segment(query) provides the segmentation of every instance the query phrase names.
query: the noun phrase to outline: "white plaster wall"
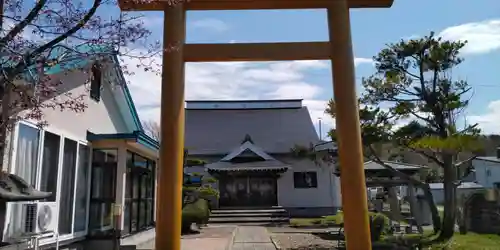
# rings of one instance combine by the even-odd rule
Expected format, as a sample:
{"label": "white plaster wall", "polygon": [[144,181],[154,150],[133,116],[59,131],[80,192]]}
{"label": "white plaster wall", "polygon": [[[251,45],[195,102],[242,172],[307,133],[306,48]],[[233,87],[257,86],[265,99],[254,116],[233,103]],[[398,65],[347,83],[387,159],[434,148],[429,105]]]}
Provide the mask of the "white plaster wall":
{"label": "white plaster wall", "polygon": [[[290,164],[291,166],[289,170],[283,174],[278,180],[278,205],[285,207],[301,207],[305,208],[310,207],[341,207],[341,201],[339,179],[334,176],[332,170],[328,167],[323,167],[317,166],[314,162],[307,160],[289,160],[279,159]],[[294,188],[293,172],[299,172],[300,171],[315,171],[317,174],[318,188],[302,189],[298,189]]]}
{"label": "white plaster wall", "polygon": [[[327,166],[319,167],[314,162],[307,160],[298,161],[290,157],[283,157],[275,156],[276,159],[291,165],[289,170],[280,176],[277,181],[277,187],[278,205],[285,207],[307,208],[310,207],[342,207],[340,188],[340,179],[334,175],[331,169]],[[317,173],[318,188],[308,189],[294,189],[293,172],[295,171],[316,171]],[[199,173],[205,176],[210,176],[210,174],[205,171],[205,166],[194,166],[192,167],[183,168],[185,173]],[[203,157],[196,157],[199,159],[203,159],[210,163],[219,159],[220,157],[215,158]],[[211,184],[214,188],[218,188],[218,183]]]}
{"label": "white plaster wall", "polygon": [[494,183],[499,182],[500,184],[500,162],[484,161],[486,160],[475,159],[472,163],[475,169],[476,182],[486,188],[492,188],[494,187]]}
{"label": "white plaster wall", "polygon": [[86,140],[87,130],[94,133],[113,133],[128,132],[126,124],[119,110],[118,105],[113,95],[117,91],[121,91],[118,86],[112,86],[106,81],[102,81],[101,97],[99,102],[92,100],[89,96],[90,91],[88,81],[90,75],[84,71],[74,71],[53,76],[63,82],[58,91],[61,94],[57,97],[65,99],[64,93],[70,92],[73,97],[84,95],[84,101],[87,105],[85,112],[77,113],[69,109],[64,110],[47,108],[43,111],[44,117],[48,124],[48,129],[52,129],[71,136],[77,139]]}

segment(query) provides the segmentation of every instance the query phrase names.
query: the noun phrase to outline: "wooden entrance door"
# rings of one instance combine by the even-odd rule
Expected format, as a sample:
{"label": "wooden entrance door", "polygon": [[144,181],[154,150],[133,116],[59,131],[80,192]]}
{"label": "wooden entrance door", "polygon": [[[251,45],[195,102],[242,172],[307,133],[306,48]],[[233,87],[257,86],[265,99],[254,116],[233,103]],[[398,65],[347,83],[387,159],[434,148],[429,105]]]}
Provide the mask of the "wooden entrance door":
{"label": "wooden entrance door", "polygon": [[220,198],[219,203],[221,207],[248,207],[271,206],[277,205],[276,179],[271,177],[257,177],[247,176],[245,177],[241,177],[225,178],[220,180]]}
{"label": "wooden entrance door", "polygon": [[277,205],[276,182],[276,178],[266,178],[261,177],[257,178],[249,178],[249,197],[250,201],[253,206],[273,206]]}

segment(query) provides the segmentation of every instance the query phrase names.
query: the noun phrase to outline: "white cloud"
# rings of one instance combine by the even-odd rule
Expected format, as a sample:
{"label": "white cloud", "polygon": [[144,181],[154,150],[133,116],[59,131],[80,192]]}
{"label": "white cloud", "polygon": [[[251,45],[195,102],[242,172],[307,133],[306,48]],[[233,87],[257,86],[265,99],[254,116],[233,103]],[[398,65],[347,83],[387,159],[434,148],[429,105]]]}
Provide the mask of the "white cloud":
{"label": "white cloud", "polygon": [[[452,26],[445,29],[438,33],[437,36],[441,37],[446,40],[450,40],[455,41],[459,40],[468,42],[466,46],[463,48],[462,53],[475,54],[480,54],[489,52],[495,50],[500,49],[500,19],[493,19],[477,22],[465,23],[460,25]],[[416,39],[421,38],[421,34],[419,35],[414,34],[410,36],[401,38],[404,40]]]}
{"label": "white cloud", "polygon": [[[323,62],[299,61],[292,62],[256,63],[249,62],[227,63],[186,63],[186,100],[213,99],[270,99],[303,98],[309,101],[321,102],[315,98],[322,92],[320,87],[304,81],[305,71],[311,69],[320,69],[325,66]],[[130,88],[136,105],[140,111],[142,119],[159,119],[160,81],[160,76],[153,73],[136,70],[135,75],[125,76],[131,83]],[[127,65],[137,65],[131,58],[125,58]],[[317,111],[323,112],[325,105],[316,105]]]}
{"label": "white cloud", "polygon": [[486,53],[495,50],[500,49],[500,19],[494,19],[478,22],[467,23],[460,25],[449,27],[440,32],[439,35],[445,39],[450,40],[467,40],[468,43],[462,52],[465,53]]}
{"label": "white cloud", "polygon": [[469,115],[467,118],[467,123],[472,124],[478,123],[479,127],[482,131],[481,132],[485,134],[500,134],[500,100],[496,100],[489,103],[486,112],[480,115]]}
{"label": "white cloud", "polygon": [[408,40],[416,39],[420,38],[420,36],[415,34],[412,35],[403,37],[402,39],[407,41]]}
{"label": "white cloud", "polygon": [[147,15],[142,18],[138,19],[143,23],[143,25],[150,28],[159,27],[163,27],[164,21],[164,20],[163,16],[149,15]]}
{"label": "white cloud", "polygon": [[[324,135],[334,124],[333,119],[324,113],[328,99],[320,99],[324,91],[332,92],[330,88],[326,90],[307,81],[307,71],[316,70],[320,74],[330,75],[330,64],[326,61],[301,61],[269,62],[238,62],[222,63],[218,62],[206,63],[186,63],[186,100],[229,99],[284,99],[297,98],[304,99],[303,104],[308,107],[313,121],[317,128],[318,120],[322,120]],[[143,120],[159,120],[160,112],[160,93],[161,79],[158,74],[137,69],[134,75],[126,76],[130,83],[131,92],[137,107]],[[134,67],[139,63],[131,58],[123,58],[129,67]],[[362,58],[355,60],[355,64],[371,62]],[[155,62],[161,62],[160,58],[155,58]]]}
{"label": "white cloud", "polygon": [[206,18],[208,19],[202,19],[194,21],[193,21],[189,24],[194,28],[205,29],[214,31],[218,32],[222,32],[227,30],[231,27],[230,26],[224,22],[218,19],[210,18]]}
{"label": "white cloud", "polygon": [[373,65],[374,61],[370,58],[355,58],[354,62],[355,66],[357,66],[361,64],[370,63],[372,63]]}

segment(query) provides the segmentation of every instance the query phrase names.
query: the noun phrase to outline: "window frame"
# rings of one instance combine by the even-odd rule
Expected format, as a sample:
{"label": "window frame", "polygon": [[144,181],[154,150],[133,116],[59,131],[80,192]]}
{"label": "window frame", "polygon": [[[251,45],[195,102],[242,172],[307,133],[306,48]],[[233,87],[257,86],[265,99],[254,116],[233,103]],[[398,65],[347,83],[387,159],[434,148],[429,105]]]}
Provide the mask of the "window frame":
{"label": "window frame", "polygon": [[[122,232],[122,236],[124,236],[140,232],[152,228],[155,223],[155,208],[156,166],[156,162],[155,160],[127,149],[126,180],[124,200],[124,207],[129,209],[124,209],[123,220],[124,226]],[[146,166],[144,170],[137,170],[133,168],[140,168],[133,165],[136,157],[140,157],[146,161]],[[134,195],[135,184],[138,185],[137,190],[138,194],[136,198]],[[134,217],[136,220],[135,226],[131,225]],[[148,210],[148,204],[151,203],[151,206]],[[148,185],[150,188],[150,193],[148,193]],[[135,212],[133,208],[136,203],[136,207]],[[142,217],[144,221],[140,221]],[[150,175],[146,177],[145,175]]]}
{"label": "window frame", "polygon": [[57,195],[59,194],[60,188],[60,184],[59,179],[61,176],[60,177],[59,173],[61,166],[61,159],[62,161],[61,152],[62,145],[64,142],[64,137],[59,134],[49,131],[40,130],[40,134],[41,133],[39,146],[38,161],[41,163],[37,164],[37,168],[39,168],[37,172],[37,177],[36,188],[41,191],[41,186],[43,175],[42,177],[43,167],[43,159],[45,152],[45,137],[47,132],[56,136],[59,137],[58,149],[57,162],[57,166],[56,187],[56,191],[54,195],[54,200],[42,200],[45,202],[58,202],[58,198]]}
{"label": "window frame", "polygon": [[[297,172],[293,172],[293,178],[294,188],[297,189],[317,189],[318,187],[318,173],[315,171],[295,171]],[[300,178],[303,179],[307,176],[305,175],[312,175],[313,177],[311,183],[312,181],[312,185],[310,186],[302,185],[298,185],[299,183],[296,179],[300,174]],[[306,182],[302,180],[300,183],[304,183]]]}
{"label": "window frame", "polygon": [[[117,176],[118,158],[119,148],[92,148],[91,150],[90,169],[91,167],[90,176],[90,190],[88,196],[88,214],[93,204],[102,204],[109,205],[110,209],[110,214],[112,217],[113,206],[116,202],[116,194],[117,196],[116,188]],[[111,170],[112,178],[111,193],[110,197],[97,198],[93,198],[92,194],[95,189],[94,185],[92,185],[93,175],[96,168],[100,168],[108,170]],[[111,168],[106,165],[109,164],[112,162],[106,162],[101,163],[102,165],[96,167],[94,164],[95,154],[94,156],[95,151],[105,151],[107,150],[113,150],[116,152],[115,167]],[[88,234],[91,236],[99,236],[106,235],[113,229],[115,225],[113,224],[114,218],[111,218],[111,223],[107,226],[102,226],[98,229],[90,229],[90,214],[88,217],[87,224]]]}
{"label": "window frame", "polygon": [[[57,214],[59,213],[60,207],[63,161],[64,140],[68,139],[76,142],[77,147],[76,164],[76,168],[78,168],[79,160],[79,151],[80,145],[86,146],[91,150],[91,145],[85,140],[79,138],[63,130],[60,130],[51,126],[41,128],[31,121],[23,120],[16,123],[11,133],[10,137],[12,141],[12,146],[13,150],[10,153],[11,159],[9,163],[9,172],[16,174],[16,161],[19,133],[19,129],[21,125],[33,128],[38,130],[40,134],[39,136],[37,161],[36,168],[36,179],[34,187],[39,190],[41,185],[41,181],[42,175],[45,133],[48,132],[59,137],[59,151],[58,160],[57,183],[56,196],[55,201],[34,201],[37,202],[52,202],[57,204]],[[59,241],[68,240],[85,236],[88,232],[89,209],[90,175],[89,175],[87,180],[86,209],[86,217],[85,230],[75,232],[74,229],[75,199],[73,200],[72,205],[71,233],[67,234],[59,235]],[[12,215],[12,205],[8,204],[6,212],[6,226],[10,223]],[[53,237],[40,240],[40,245],[51,244],[55,242],[57,238]],[[78,180],[77,174],[75,171],[74,182],[74,187],[73,194],[74,194]],[[91,172],[90,165],[87,165],[89,172]],[[90,163],[91,156],[89,153],[88,160]],[[58,215],[56,224],[59,223]]]}

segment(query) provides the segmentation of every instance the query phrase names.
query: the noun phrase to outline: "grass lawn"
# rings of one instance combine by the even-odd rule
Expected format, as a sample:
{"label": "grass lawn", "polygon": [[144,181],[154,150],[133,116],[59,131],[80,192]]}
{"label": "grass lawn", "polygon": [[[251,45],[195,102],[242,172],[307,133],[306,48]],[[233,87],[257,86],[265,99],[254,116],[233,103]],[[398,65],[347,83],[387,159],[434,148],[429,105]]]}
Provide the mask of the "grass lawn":
{"label": "grass lawn", "polygon": [[452,240],[447,246],[449,248],[444,248],[447,244],[442,244],[438,245],[428,248],[430,250],[446,249],[461,250],[491,250],[500,249],[500,236],[498,235],[477,234],[473,233],[469,233],[465,235],[455,234]]}
{"label": "grass lawn", "polygon": [[[500,235],[482,234],[470,233],[463,235],[456,233],[450,242],[446,243],[442,243],[433,245],[423,249],[432,250],[439,250],[443,249],[458,250],[493,250],[500,249]],[[388,243],[389,242],[417,242],[419,238],[425,242],[430,241],[436,237],[432,235],[431,231],[427,231],[422,235],[415,234],[400,236],[388,236],[383,238],[382,242]]]}
{"label": "grass lawn", "polygon": [[[319,218],[294,218],[290,219],[290,226],[295,227],[323,227],[339,225],[344,222],[343,217],[343,213],[339,211],[336,215],[332,215],[326,216]],[[377,215],[377,213],[370,212],[368,216],[372,216]]]}
{"label": "grass lawn", "polygon": [[338,225],[343,222],[343,216],[333,215],[331,216],[326,216],[322,218],[294,218],[290,219],[290,226],[295,227],[322,227],[333,226]]}
{"label": "grass lawn", "polygon": [[[427,248],[427,250],[449,249],[452,250],[493,250],[500,249],[500,235],[491,235],[470,233],[463,235],[457,233],[449,243],[445,244],[437,244],[431,247]],[[343,215],[341,212],[335,215],[327,216],[320,218],[294,218],[290,220],[290,225],[293,227],[331,227],[343,223]],[[422,238],[426,240],[430,240],[434,237],[431,231],[426,231],[423,236],[421,235],[406,235],[402,237],[387,236],[382,242],[400,241],[403,238],[410,241],[416,240],[418,238]],[[370,213],[370,215],[375,215],[375,213]]]}

